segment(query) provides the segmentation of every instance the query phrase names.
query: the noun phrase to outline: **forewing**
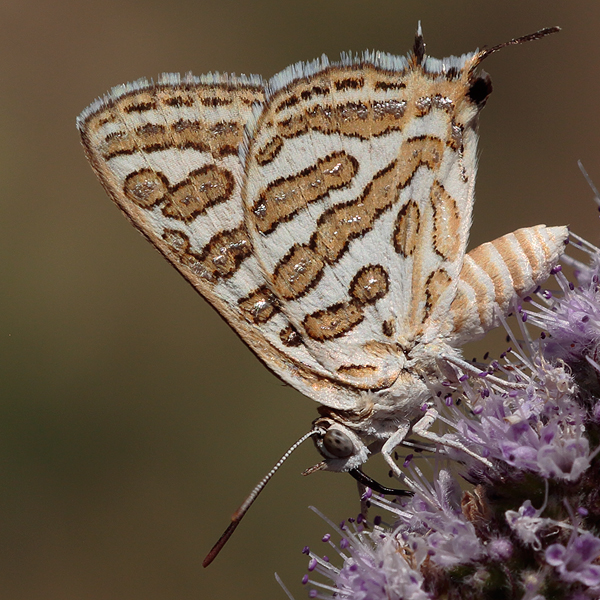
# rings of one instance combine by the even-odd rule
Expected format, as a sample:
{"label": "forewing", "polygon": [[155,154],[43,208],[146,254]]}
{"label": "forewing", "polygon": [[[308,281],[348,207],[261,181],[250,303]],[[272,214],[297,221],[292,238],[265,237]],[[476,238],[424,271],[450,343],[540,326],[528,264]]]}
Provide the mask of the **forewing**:
{"label": "forewing", "polygon": [[223,76],[185,77],[171,74],[162,76],[156,84],[144,80],[116,88],[86,109],[77,121],[87,156],[106,190],[129,219],[205,298],[213,305],[267,366],[286,381],[310,397],[334,407],[349,408],[354,407],[357,391],[334,380],[295,338],[294,328],[282,312],[258,265],[245,224],[241,193],[244,175],[238,152],[247,121],[264,100],[264,87],[259,77],[237,78]]}
{"label": "forewing", "polygon": [[430,331],[437,335],[437,316],[448,308],[455,292],[470,224],[475,172],[476,118],[479,109],[467,95],[468,65],[472,55],[424,66],[396,57],[367,55],[361,60],[333,66],[322,63],[295,66],[276,77],[269,86],[266,106],[251,124],[244,193],[248,230],[266,280],[309,354],[341,381],[367,389],[390,387],[405,365],[405,354]]}

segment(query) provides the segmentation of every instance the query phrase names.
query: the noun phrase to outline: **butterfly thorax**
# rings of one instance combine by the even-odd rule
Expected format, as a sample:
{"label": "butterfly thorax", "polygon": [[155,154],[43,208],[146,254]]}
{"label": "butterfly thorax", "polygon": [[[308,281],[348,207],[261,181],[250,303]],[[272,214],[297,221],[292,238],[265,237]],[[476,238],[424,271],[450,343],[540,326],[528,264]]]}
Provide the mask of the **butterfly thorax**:
{"label": "butterfly thorax", "polygon": [[[408,431],[413,423],[419,420],[432,397],[446,388],[442,383],[452,376],[452,370],[448,368],[447,357],[460,356],[460,352],[443,341],[435,343],[418,343],[407,356],[406,363],[395,382],[386,389],[365,391],[361,396],[361,401],[354,410],[341,410],[323,406],[319,407],[320,418],[314,420],[313,427],[322,430],[322,434],[314,439],[317,447],[326,460],[320,465],[323,470],[347,471],[359,467],[372,453],[380,450],[384,442],[402,428]],[[339,456],[332,454],[323,442],[328,432],[335,432],[338,438],[345,439],[351,452],[346,456]]]}

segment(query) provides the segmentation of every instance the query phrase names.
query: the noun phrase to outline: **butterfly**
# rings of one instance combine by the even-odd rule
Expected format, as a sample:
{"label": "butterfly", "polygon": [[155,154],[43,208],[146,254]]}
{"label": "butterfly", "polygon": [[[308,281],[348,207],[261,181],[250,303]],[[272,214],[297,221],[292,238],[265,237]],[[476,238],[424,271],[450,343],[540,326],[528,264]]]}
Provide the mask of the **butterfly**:
{"label": "butterfly", "polygon": [[483,59],[504,46],[543,37],[559,28],[545,29],[486,50],[440,60],[427,56],[420,25],[412,51],[405,57],[370,51],[330,63],[327,58],[291,65],[267,82],[259,76],[164,74],[155,83],[144,79],[116,87],[86,108],[76,120],[86,155],[106,191],[128,218],[222,316],[275,375],[321,405],[311,430],[285,454],[232,518],[231,525],[204,562],[211,562],[272,474],[299,443],[312,436],[323,460],[311,469],[349,472],[364,484],[373,484],[360,469],[370,454],[381,452],[395,474],[402,476],[392,454],[421,419],[422,409],[453,366],[467,368],[459,347],[498,326],[516,298],[527,295],[546,279],[564,250],[568,228],[539,226],[521,229],[466,252],[472,210],[477,162],[477,125],[480,112],[493,88],[489,76],[476,70]]}

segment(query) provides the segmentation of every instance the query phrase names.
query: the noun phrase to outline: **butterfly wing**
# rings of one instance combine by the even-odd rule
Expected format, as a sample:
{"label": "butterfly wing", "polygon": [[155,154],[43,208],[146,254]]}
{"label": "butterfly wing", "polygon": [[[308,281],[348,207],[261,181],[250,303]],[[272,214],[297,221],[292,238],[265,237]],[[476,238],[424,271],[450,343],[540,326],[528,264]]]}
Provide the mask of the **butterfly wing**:
{"label": "butterfly wing", "polygon": [[[169,73],[154,83],[144,80],[116,88],[86,109],[77,121],[87,157],[107,192],[130,220],[179,271],[220,313],[266,365],[282,378],[308,396],[334,407],[350,408],[355,405],[357,391],[331,378],[326,370],[295,340],[291,325],[280,309],[257,263],[245,225],[241,191],[244,175],[238,152],[245,126],[252,113],[264,101],[264,86],[259,77],[239,78],[224,76],[184,77]],[[279,332],[287,330],[288,334],[283,340]]]}
{"label": "butterfly wing", "polygon": [[370,391],[391,386],[407,362],[405,356],[416,343],[440,334],[438,323],[455,295],[470,225],[476,164],[476,120],[484,99],[470,97],[472,55],[419,64],[415,57],[404,58],[370,54],[332,67],[325,61],[294,66],[275,77],[267,90],[267,103],[250,125],[244,194],[247,228],[264,275],[301,342],[315,359],[341,381]]}
{"label": "butterfly wing", "polygon": [[[412,347],[441,339],[455,345],[496,325],[493,282],[479,295],[469,270],[488,250],[465,259],[476,167],[477,117],[491,86],[473,74],[477,53],[441,60],[397,57],[376,53],[330,65],[325,60],[291,66],[265,85],[259,77],[193,76],[163,75],[156,84],[144,80],[116,88],[86,109],[77,120],[86,154],[109,195],[143,234],[221,314],[266,365],[302,393],[334,409],[357,409],[364,401],[364,391],[388,389],[404,370]],[[541,281],[557,259],[565,232],[561,230],[534,252],[547,257],[531,268],[531,281]],[[506,263],[509,277],[524,273],[525,266]],[[483,269],[495,283],[494,264]],[[519,296],[521,287],[514,281],[509,291]]]}

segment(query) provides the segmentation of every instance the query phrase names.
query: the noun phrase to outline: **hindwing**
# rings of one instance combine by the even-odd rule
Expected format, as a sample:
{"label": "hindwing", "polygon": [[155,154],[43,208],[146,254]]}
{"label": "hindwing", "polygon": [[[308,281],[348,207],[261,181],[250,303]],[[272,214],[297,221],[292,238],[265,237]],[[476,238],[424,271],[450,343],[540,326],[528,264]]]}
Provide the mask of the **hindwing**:
{"label": "hindwing", "polygon": [[244,196],[247,228],[259,262],[269,286],[312,357],[342,381],[368,390],[390,387],[406,363],[405,357],[416,344],[439,335],[440,315],[445,315],[455,294],[471,221],[476,161],[476,118],[481,105],[470,98],[467,69],[448,72],[398,59],[371,58],[358,64],[314,65],[306,77],[297,77],[298,66],[277,76],[267,90],[267,101],[249,125]]}

